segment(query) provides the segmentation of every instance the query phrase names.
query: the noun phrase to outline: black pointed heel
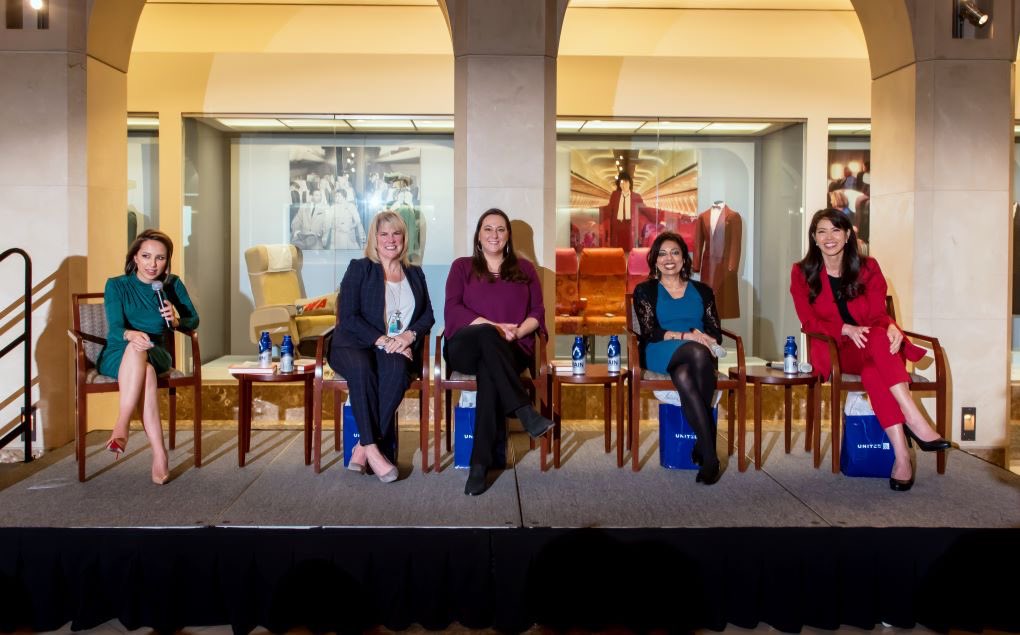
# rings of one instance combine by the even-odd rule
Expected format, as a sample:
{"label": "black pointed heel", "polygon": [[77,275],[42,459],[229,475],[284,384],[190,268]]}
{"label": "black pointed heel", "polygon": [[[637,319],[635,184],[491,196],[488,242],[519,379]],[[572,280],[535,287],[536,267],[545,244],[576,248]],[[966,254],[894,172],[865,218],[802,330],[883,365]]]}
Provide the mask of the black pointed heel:
{"label": "black pointed heel", "polygon": [[[907,438],[908,446],[912,446],[912,441],[916,442],[921,451],[928,452],[950,449],[952,446],[950,442],[940,437],[940,438],[930,441],[923,441],[904,423],[904,430]],[[901,492],[906,490],[897,490]],[[901,481],[903,484],[905,481]]]}
{"label": "black pointed heel", "polygon": [[487,466],[483,465],[471,465],[465,488],[465,494],[471,496],[476,496],[486,492]]}

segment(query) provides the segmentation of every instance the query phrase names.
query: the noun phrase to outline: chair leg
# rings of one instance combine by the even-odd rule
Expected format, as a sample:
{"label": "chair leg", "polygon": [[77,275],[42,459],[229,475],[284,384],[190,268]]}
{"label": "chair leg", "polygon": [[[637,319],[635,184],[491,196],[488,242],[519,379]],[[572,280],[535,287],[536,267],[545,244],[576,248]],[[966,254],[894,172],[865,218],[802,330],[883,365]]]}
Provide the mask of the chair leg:
{"label": "chair leg", "polygon": [[314,473],[318,475],[321,471],[321,455],[322,419],[322,386],[320,382],[318,385],[313,388],[312,395],[312,460]]}
{"label": "chair leg", "polygon": [[632,463],[632,471],[636,472],[640,470],[639,460],[640,456],[639,427],[640,429],[640,382],[635,382],[632,387],[631,395],[630,438],[630,447]]}
{"label": "chair leg", "polygon": [[729,389],[727,392],[727,425],[728,433],[727,448],[728,456],[732,456],[734,452],[734,442],[736,413],[734,412],[735,402],[735,389]]}
{"label": "chair leg", "polygon": [[441,470],[440,455],[442,427],[443,405],[443,397],[445,392],[440,381],[433,389],[436,392],[432,395],[433,401],[433,458],[434,472],[438,474]]}
{"label": "chair leg", "polygon": [[[945,395],[944,387],[936,390],[936,397],[935,401],[936,409],[936,429],[941,438],[946,438],[947,434],[946,425]],[[941,475],[945,473],[947,462],[947,454],[946,450],[939,450],[937,453],[937,473]]]}
{"label": "chair leg", "polygon": [[840,469],[840,459],[839,454],[840,450],[841,430],[841,418],[840,393],[834,383],[830,391],[831,447],[831,463],[832,473],[839,473]]}
{"label": "chair leg", "polygon": [[87,417],[87,400],[84,394],[78,393],[77,398],[76,444],[76,456],[78,471],[78,479],[81,483],[85,481],[86,444],[85,433]]}
{"label": "chair leg", "polygon": [[176,449],[176,388],[172,387],[169,390],[169,449]]}
{"label": "chair leg", "polygon": [[428,457],[428,439],[429,435],[428,410],[429,405],[428,401],[427,384],[427,380],[423,379],[419,391],[419,439],[421,455],[421,467],[422,473],[428,473],[430,469]]}
{"label": "chair leg", "polygon": [[452,423],[453,407],[451,403],[452,401],[452,391],[447,390],[445,396],[445,410],[446,436],[446,452],[448,453],[452,451]]}
{"label": "chair leg", "polygon": [[193,387],[194,393],[194,412],[193,423],[194,433],[193,431],[194,444],[195,466],[202,467],[202,407],[201,386],[197,385]]}
{"label": "chair leg", "polygon": [[343,401],[341,398],[342,394],[340,390],[333,391],[334,413],[334,450],[338,452],[342,450],[342,440],[341,425],[343,414]]}

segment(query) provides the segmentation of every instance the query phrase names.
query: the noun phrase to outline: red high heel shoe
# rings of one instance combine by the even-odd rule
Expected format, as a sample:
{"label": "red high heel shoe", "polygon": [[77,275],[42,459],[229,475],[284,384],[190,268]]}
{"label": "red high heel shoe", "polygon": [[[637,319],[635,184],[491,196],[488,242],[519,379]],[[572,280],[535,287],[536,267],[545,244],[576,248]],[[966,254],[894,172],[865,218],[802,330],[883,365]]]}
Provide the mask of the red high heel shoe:
{"label": "red high heel shoe", "polygon": [[127,439],[123,438],[111,438],[105,446],[107,450],[115,454],[115,460],[119,459],[121,454],[126,450]]}

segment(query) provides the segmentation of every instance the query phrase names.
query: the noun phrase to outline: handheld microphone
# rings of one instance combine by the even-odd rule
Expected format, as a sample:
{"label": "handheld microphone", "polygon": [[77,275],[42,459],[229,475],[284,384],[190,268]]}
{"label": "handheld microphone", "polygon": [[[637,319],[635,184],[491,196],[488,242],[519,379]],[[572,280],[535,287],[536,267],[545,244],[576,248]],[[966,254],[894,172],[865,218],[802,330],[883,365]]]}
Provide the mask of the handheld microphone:
{"label": "handheld microphone", "polygon": [[[151,287],[155,293],[159,304],[159,308],[161,312],[166,302],[166,297],[163,292],[163,283],[159,281],[155,281],[151,283]],[[172,323],[170,319],[163,316],[168,329],[172,329]]]}

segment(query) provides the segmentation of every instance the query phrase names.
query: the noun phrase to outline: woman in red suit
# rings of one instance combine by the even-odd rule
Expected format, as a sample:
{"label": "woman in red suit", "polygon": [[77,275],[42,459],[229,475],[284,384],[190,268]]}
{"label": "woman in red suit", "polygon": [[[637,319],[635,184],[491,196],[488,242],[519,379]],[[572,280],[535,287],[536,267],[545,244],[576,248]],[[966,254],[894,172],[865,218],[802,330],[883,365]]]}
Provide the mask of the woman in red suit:
{"label": "woman in red suit", "polygon": [[[839,210],[828,208],[817,212],[812,219],[809,230],[810,242],[808,254],[791,268],[791,292],[798,316],[805,330],[829,335],[837,340],[840,366],[843,371],[861,376],[873,408],[893,447],[895,458],[889,485],[894,491],[907,491],[912,487],[914,478],[905,435],[911,437],[924,452],[950,448],[950,444],[934,431],[911,397],[907,385],[909,377],[905,369],[905,360],[917,361],[926,354],[924,350],[904,339],[902,331],[886,312],[886,283],[876,259],[859,256],[856,234],[848,217]],[[830,369],[829,350],[823,341],[812,340],[810,346],[811,363],[818,369]]]}

